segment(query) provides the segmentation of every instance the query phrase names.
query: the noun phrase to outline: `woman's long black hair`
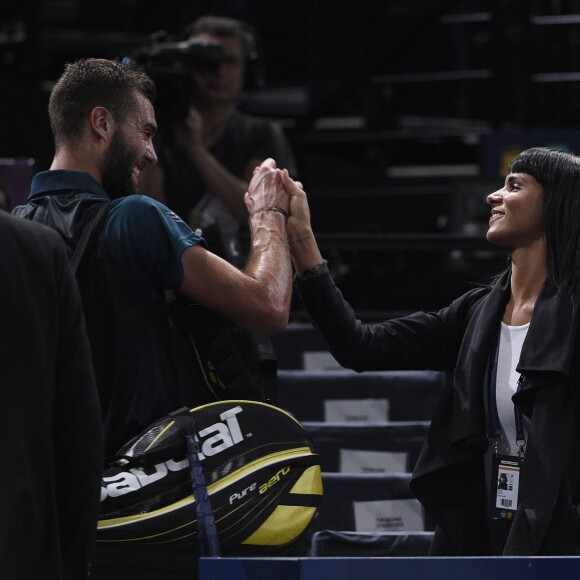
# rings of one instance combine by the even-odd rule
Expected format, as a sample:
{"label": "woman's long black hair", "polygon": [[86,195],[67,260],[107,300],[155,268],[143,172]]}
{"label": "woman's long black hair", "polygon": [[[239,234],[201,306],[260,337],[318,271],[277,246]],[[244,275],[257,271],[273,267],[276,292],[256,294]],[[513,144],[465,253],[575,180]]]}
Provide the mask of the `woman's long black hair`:
{"label": "woman's long black hair", "polygon": [[543,208],[546,242],[548,282],[555,292],[559,294],[573,291],[578,285],[580,274],[580,157],[568,152],[552,148],[538,147],[525,150],[510,163],[507,173],[525,173],[534,177],[542,186],[544,191]]}

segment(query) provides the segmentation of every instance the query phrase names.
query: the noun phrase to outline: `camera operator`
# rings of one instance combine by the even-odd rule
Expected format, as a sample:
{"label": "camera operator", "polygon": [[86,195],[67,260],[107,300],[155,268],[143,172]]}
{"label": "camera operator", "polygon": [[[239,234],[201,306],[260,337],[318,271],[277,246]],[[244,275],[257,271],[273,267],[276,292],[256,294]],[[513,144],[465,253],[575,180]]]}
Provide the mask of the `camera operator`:
{"label": "camera operator", "polygon": [[244,198],[253,169],[268,157],[274,157],[279,167],[288,168],[291,175],[296,175],[294,155],[280,126],[272,121],[242,113],[238,108],[238,101],[256,59],[255,38],[249,27],[242,22],[225,17],[205,16],[190,24],[184,31],[187,40],[211,46],[220,45],[223,55],[220,63],[213,67],[189,64],[189,73],[194,87],[188,109],[181,120],[172,119],[167,124],[160,115],[160,132],[156,146],[160,163],[143,172],[140,184],[140,191],[163,202],[186,220],[192,228],[200,228],[213,251],[237,266],[243,267],[248,249],[243,247],[241,232],[247,227],[248,216]]}

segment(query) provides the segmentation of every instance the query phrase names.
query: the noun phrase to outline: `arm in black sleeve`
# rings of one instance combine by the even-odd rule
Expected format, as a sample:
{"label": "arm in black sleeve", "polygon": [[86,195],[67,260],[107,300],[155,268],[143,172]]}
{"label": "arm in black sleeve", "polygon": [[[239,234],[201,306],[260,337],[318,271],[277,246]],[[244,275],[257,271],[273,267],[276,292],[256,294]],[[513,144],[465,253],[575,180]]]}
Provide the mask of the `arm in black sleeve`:
{"label": "arm in black sleeve", "polygon": [[327,342],[331,353],[342,366],[359,372],[367,370],[401,370],[422,369],[451,371],[454,367],[468,320],[469,307],[486,290],[477,288],[454,301],[450,306],[435,313],[418,312],[409,316],[373,324],[364,324],[359,320],[328,272],[328,268],[324,264],[315,272],[306,271],[302,277],[295,277],[295,287],[303,302],[315,327],[319,330]]}

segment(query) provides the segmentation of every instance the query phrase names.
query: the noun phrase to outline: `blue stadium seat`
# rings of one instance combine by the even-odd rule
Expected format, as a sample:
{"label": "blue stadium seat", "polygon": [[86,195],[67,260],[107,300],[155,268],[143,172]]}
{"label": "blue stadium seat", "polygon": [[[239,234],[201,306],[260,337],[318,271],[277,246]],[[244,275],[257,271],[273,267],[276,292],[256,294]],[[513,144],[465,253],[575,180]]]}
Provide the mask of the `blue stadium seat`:
{"label": "blue stadium seat", "polygon": [[309,323],[289,323],[285,329],[277,333],[270,335],[272,343],[278,362],[278,368],[285,369],[304,370],[305,366],[304,354],[314,352],[328,352],[328,346],[320,333]]}
{"label": "blue stadium seat", "polygon": [[301,421],[326,421],[325,402],[342,400],[347,401],[369,399],[375,401],[386,400],[388,404],[388,415],[380,420],[391,421],[430,421],[447,379],[446,373],[435,371],[378,371],[359,373],[345,370],[311,371],[282,369],[278,371],[277,388],[277,404],[292,413]]}
{"label": "blue stadium seat", "polygon": [[312,538],[311,545],[311,556],[316,557],[424,557],[428,556],[434,532],[359,532],[324,530],[315,533]]}
{"label": "blue stadium seat", "polygon": [[429,427],[429,421],[412,422],[401,422],[369,423],[365,422],[349,423],[301,422],[312,439],[316,450],[320,456],[322,471],[327,472],[337,472],[354,471],[360,473],[410,472],[416,463]]}
{"label": "blue stadium seat", "polygon": [[[430,531],[434,528],[410,490],[409,483],[411,475],[407,473],[381,474],[323,473],[323,482],[324,492],[318,515],[311,526],[310,533],[325,530],[372,532]],[[410,509],[417,509],[415,514],[409,514],[409,520],[414,524],[410,530],[401,514],[395,513],[389,515],[381,511],[381,504],[397,506],[386,502],[401,500],[402,511],[406,513]],[[371,508],[368,516],[363,512],[366,506]],[[358,513],[361,508],[363,513]],[[374,507],[378,508],[375,513]]]}

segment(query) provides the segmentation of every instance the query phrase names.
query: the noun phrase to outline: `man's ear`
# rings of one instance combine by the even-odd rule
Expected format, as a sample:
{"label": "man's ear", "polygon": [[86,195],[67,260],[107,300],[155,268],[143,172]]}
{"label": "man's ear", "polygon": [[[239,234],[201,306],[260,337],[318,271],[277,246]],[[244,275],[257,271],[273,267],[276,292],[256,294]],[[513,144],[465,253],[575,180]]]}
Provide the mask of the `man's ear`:
{"label": "man's ear", "polygon": [[91,133],[97,138],[102,140],[109,141],[114,131],[114,123],[111,113],[104,107],[99,106],[94,108],[91,112],[89,120]]}

